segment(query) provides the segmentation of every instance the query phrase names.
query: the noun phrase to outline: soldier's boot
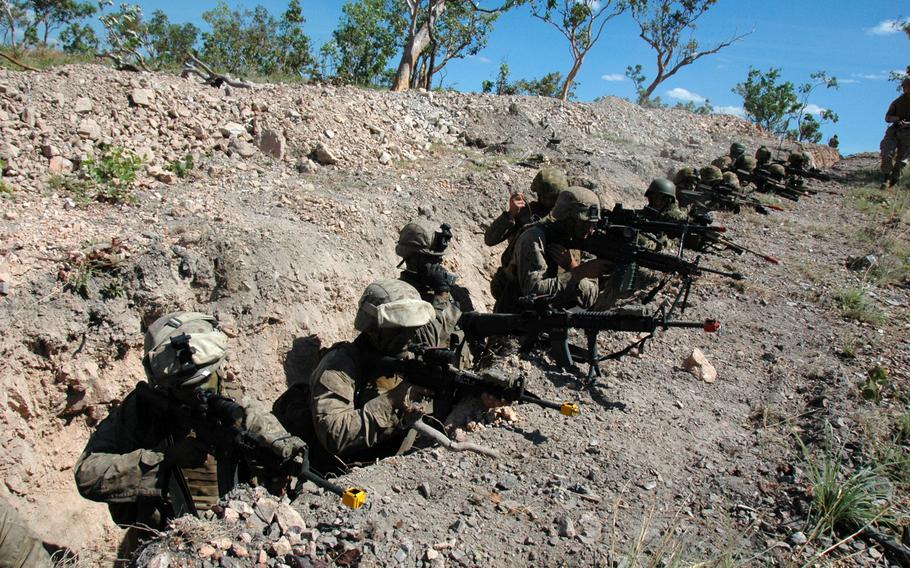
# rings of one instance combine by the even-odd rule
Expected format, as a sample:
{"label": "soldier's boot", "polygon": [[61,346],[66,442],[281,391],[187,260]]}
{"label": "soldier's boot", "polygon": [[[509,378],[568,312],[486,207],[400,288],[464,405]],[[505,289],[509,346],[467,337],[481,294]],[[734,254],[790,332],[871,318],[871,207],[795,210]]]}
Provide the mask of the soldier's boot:
{"label": "soldier's boot", "polygon": [[881,158],[880,169],[882,176],[882,181],[879,189],[885,189],[887,188],[894,168],[893,163],[893,158],[890,156],[884,156],[884,154]]}
{"label": "soldier's boot", "polygon": [[898,184],[903,170],[906,164],[904,161],[898,161],[893,168],[889,177],[888,182],[888,187],[893,187]]}

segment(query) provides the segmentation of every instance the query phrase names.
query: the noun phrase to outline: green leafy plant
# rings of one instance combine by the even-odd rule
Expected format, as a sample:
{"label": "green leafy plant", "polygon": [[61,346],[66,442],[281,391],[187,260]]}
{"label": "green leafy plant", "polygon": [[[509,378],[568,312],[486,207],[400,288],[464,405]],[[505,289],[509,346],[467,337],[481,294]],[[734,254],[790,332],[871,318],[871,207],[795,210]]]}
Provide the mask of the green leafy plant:
{"label": "green leafy plant", "polygon": [[179,159],[169,163],[165,168],[169,171],[173,172],[178,178],[186,178],[194,167],[194,162],[192,154],[188,154],[181,160]]}
{"label": "green leafy plant", "polygon": [[849,288],[836,292],[835,299],[843,315],[850,318],[876,325],[884,323],[887,319],[887,315],[873,303],[866,290],[862,288]]}
{"label": "green leafy plant", "polygon": [[14,191],[12,187],[4,182],[5,181],[0,180],[0,198],[5,199],[14,199]]}
{"label": "green leafy plant", "polygon": [[860,388],[862,396],[865,400],[877,402],[881,402],[883,390],[887,388],[890,384],[889,377],[890,373],[888,369],[879,365],[877,365],[868,371],[866,379]]}

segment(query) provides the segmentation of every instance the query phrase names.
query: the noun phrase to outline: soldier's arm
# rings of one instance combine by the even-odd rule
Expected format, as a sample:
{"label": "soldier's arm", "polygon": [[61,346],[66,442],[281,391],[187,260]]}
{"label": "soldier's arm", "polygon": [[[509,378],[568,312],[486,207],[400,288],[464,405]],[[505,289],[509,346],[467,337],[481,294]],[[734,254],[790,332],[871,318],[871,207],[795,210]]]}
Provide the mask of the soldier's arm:
{"label": "soldier's arm", "polygon": [[148,425],[140,424],[135,393],[127,397],[122,404],[100,423],[75,466],[74,474],[78,490],[83,497],[95,501],[113,503],[129,503],[145,498],[161,498],[160,478],[164,456],[163,452],[141,447],[138,436]]}
{"label": "soldier's arm", "polygon": [[20,568],[51,568],[53,564],[41,541],[11,504],[4,499],[0,499],[0,566]]}
{"label": "soldier's arm", "polygon": [[893,101],[889,106],[886,112],[885,117],[885,122],[892,123],[898,122],[902,119],[897,114],[896,105],[896,101]]}
{"label": "soldier's arm", "polygon": [[487,246],[494,246],[505,241],[510,233],[516,225],[516,220],[511,217],[507,210],[498,216],[490,225],[486,230],[484,234],[484,241]]}
{"label": "soldier's arm", "polygon": [[517,272],[522,295],[526,296],[553,295],[556,302],[573,295],[577,289],[578,283],[570,271],[548,276],[549,268],[546,257],[546,243],[539,231],[533,233],[528,231],[523,234],[516,248],[517,266]]}

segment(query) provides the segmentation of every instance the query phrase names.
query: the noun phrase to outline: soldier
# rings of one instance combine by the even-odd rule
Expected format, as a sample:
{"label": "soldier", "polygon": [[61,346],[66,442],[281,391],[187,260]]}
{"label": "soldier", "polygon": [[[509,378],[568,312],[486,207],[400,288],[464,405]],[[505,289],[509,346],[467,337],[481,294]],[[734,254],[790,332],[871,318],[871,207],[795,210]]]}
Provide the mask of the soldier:
{"label": "soldier", "polygon": [[[149,383],[136,388],[100,424],[89,440],[74,470],[78,491],[87,499],[107,503],[113,520],[121,526],[143,525],[152,529],[164,529],[168,520],[186,513],[194,514],[207,510],[231,487],[238,472],[215,459],[212,448],[201,441],[186,423],[172,417],[152,402],[150,391],[191,407],[201,393],[221,393],[227,338],[219,329],[215,318],[198,312],[176,312],[158,319],[150,325],[145,335],[143,363]],[[264,446],[283,456],[306,449],[303,441],[288,434],[273,415],[256,403],[244,402],[242,425]],[[129,551],[146,534],[131,529],[123,546]]]}
{"label": "soldier", "polygon": [[745,155],[746,148],[744,144],[740,142],[734,142],[730,148],[729,155],[721,156],[712,161],[712,165],[716,166],[723,171],[729,170],[740,156]]}
{"label": "soldier", "polygon": [[699,173],[702,184],[712,187],[723,180],[723,172],[716,166],[710,165],[702,168]]}
{"label": "soldier", "polygon": [[276,412],[288,429],[311,442],[313,463],[330,466],[336,458],[346,462],[365,462],[405,451],[413,440],[408,434],[410,425],[422,415],[432,413],[432,393],[401,380],[398,376],[385,377],[373,362],[382,356],[403,357],[411,342],[418,342],[418,331],[434,319],[437,313],[432,305],[423,300],[415,288],[400,280],[389,279],[371,283],[361,296],[353,327],[360,333],[353,342],[338,342],[328,350],[312,373],[308,382],[293,385],[275,404]]}
{"label": "soldier", "polygon": [[839,146],[839,141],[837,133],[828,140],[827,145],[833,149],[837,149]]}
{"label": "soldier", "polygon": [[522,193],[514,193],[510,196],[508,210],[504,212],[492,222],[485,232],[484,241],[487,246],[494,246],[507,240],[511,243],[523,227],[533,222],[539,221],[549,213],[553,206],[559,193],[569,186],[564,172],[555,168],[543,168],[537,174],[531,184],[530,188],[537,196],[538,200],[527,203]]}
{"label": "soldier", "polygon": [[675,175],[673,181],[676,187],[677,192],[682,191],[693,191],[696,189],[699,182],[699,176],[697,168],[685,167],[679,170]]}
{"label": "soldier", "polygon": [[432,304],[436,312],[436,316],[418,335],[421,342],[434,347],[449,347],[452,336],[456,331],[456,324],[462,312],[474,310],[467,290],[455,284],[457,276],[447,271],[441,263],[452,236],[451,227],[447,224],[437,225],[425,217],[419,217],[406,224],[401,230],[395,251],[402,260],[399,266],[404,263],[404,269],[400,274],[399,279],[409,284],[419,291],[422,299]]}
{"label": "soldier", "polygon": [[5,499],[0,499],[0,568],[51,568],[53,564],[49,555],[42,542],[28,526],[13,506]]}
{"label": "soldier", "polygon": [[910,158],[910,77],[905,77],[901,83],[902,94],[891,103],[885,115],[885,121],[890,124],[880,145],[881,155],[881,171],[884,177],[881,188],[892,187],[898,183],[903,169]]}
{"label": "soldier", "polygon": [[755,155],[756,167],[761,168],[765,167],[771,163],[772,158],[772,154],[770,150],[766,146],[762,145],[756,151]]}
{"label": "soldier", "polygon": [[586,308],[593,306],[598,296],[598,278],[608,270],[609,266],[605,261],[595,259],[581,262],[566,247],[585,238],[590,234],[600,217],[600,201],[596,194],[590,190],[578,187],[570,187],[560,193],[550,214],[543,220],[526,228],[515,242],[515,250],[508,266],[503,267],[508,280],[502,293],[498,296],[494,311],[502,313],[514,312],[520,309],[518,298],[525,296],[552,296],[552,304],[557,307],[569,307],[578,306]]}
{"label": "soldier", "polygon": [[646,216],[656,220],[663,219],[675,222],[678,221],[686,221],[687,215],[677,205],[676,187],[673,182],[665,178],[658,178],[653,180],[645,192],[645,196],[647,200],[647,205],[642,211]]}

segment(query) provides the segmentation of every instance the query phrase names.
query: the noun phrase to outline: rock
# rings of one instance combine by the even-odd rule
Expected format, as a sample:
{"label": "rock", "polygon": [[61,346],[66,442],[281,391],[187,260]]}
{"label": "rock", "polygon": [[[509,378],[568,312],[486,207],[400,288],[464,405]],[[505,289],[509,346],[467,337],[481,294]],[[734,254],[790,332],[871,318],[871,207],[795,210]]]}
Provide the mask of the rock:
{"label": "rock", "polygon": [[201,125],[197,125],[193,127],[193,134],[196,139],[200,140],[204,140],[208,138],[208,133],[205,128]]}
{"label": "rock", "polygon": [[802,545],[806,543],[808,539],[804,533],[799,531],[792,534],[789,539],[792,544],[798,545]]}
{"label": "rock", "polygon": [[250,158],[256,154],[256,147],[252,144],[239,138],[235,138],[231,140],[230,149],[235,153],[243,158]]}
{"label": "rock", "polygon": [[143,146],[138,148],[135,152],[136,155],[141,158],[145,163],[149,163],[155,160],[155,156],[154,152],[149,146]]}
{"label": "rock", "polygon": [[286,148],[286,142],[284,137],[279,131],[268,129],[261,132],[261,134],[257,137],[256,144],[263,153],[277,159],[283,159]]}
{"label": "rock", "polygon": [[90,98],[84,97],[80,97],[75,101],[74,106],[74,112],[81,114],[92,112],[93,108],[93,104]]}
{"label": "rock", "polygon": [[299,173],[308,174],[315,173],[318,171],[319,165],[314,162],[308,158],[305,157],[300,159],[296,164],[296,168]]}
{"label": "rock", "polygon": [[4,143],[0,145],[0,160],[11,161],[19,157],[21,152],[18,147],[8,143]]}
{"label": "rock", "polygon": [[7,220],[12,221],[17,220],[18,216],[15,212],[11,211],[5,211],[4,214],[4,219]]}
{"label": "rock", "polygon": [[872,254],[859,257],[848,257],[845,264],[848,269],[852,271],[865,271],[879,264],[876,256]]}
{"label": "rock", "polygon": [[220,128],[220,132],[223,137],[228,138],[240,136],[246,134],[246,129],[244,126],[234,122],[228,122]]}
{"label": "rock", "polygon": [[10,291],[10,284],[9,282],[4,280],[0,280],[0,295],[6,296],[9,295]]}
{"label": "rock", "polygon": [[391,163],[392,159],[391,155],[387,152],[383,151],[380,155],[378,159],[380,163],[384,165],[389,165],[387,164]]}
{"label": "rock", "polygon": [[239,558],[244,558],[249,557],[249,552],[247,548],[241,544],[235,542],[231,547],[230,552],[235,556]]}
{"label": "rock", "polygon": [[291,532],[299,533],[306,529],[306,525],[300,514],[287,504],[282,503],[278,507],[275,513],[276,521],[284,534]]}
{"label": "rock", "polygon": [[49,161],[48,170],[53,173],[68,173],[73,171],[73,162],[61,156],[54,156]]}
{"label": "rock", "polygon": [[254,508],[256,515],[264,522],[268,524],[272,522],[276,513],[278,506],[274,500],[266,497],[258,499]]}
{"label": "rock", "polygon": [[132,90],[129,96],[130,103],[135,106],[148,107],[155,101],[155,92],[150,89],[138,88]]}
{"label": "rock", "polygon": [[582,514],[579,520],[579,530],[578,538],[583,544],[592,545],[600,541],[602,536],[603,529],[603,525],[599,519],[593,513],[587,512]]}
{"label": "rock", "polygon": [[101,128],[95,120],[86,118],[79,123],[77,130],[77,134],[83,139],[96,140],[101,137]]}
{"label": "rock", "polygon": [[292,553],[292,548],[287,538],[282,537],[275,541],[272,545],[272,551],[277,557],[282,558]]}
{"label": "rock", "polygon": [[47,158],[51,158],[60,155],[60,150],[56,146],[49,144],[43,144],[42,147],[42,155]]}
{"label": "rock", "polygon": [[321,143],[319,143],[309,156],[318,163],[324,165],[333,165],[337,164],[337,159],[331,151],[326,146]]}
{"label": "rock", "polygon": [[712,383],[716,381],[717,377],[717,372],[713,365],[708,361],[701,349],[695,348],[683,363],[683,367],[688,371],[701,380],[707,383]]}
{"label": "rock", "polygon": [[509,473],[505,473],[497,482],[496,487],[501,490],[511,490],[518,482],[518,478],[514,475]]}
{"label": "rock", "polygon": [[37,113],[33,107],[27,106],[20,112],[20,118],[28,127],[32,128],[36,125]]}
{"label": "rock", "polygon": [[577,534],[574,524],[571,518],[567,516],[562,516],[558,521],[558,529],[560,537],[570,538],[574,538]]}
{"label": "rock", "polygon": [[223,510],[223,518],[225,522],[231,524],[239,522],[240,518],[239,512],[232,508],[228,507]]}
{"label": "rock", "polygon": [[168,184],[175,182],[177,178],[174,173],[156,165],[154,166],[149,166],[146,170],[148,175],[161,182]]}
{"label": "rock", "polygon": [[149,560],[147,564],[148,568],[170,568],[172,561],[172,557],[171,553],[166,551],[155,555],[154,557]]}
{"label": "rock", "polygon": [[215,548],[208,544],[204,544],[198,549],[197,553],[198,557],[203,559],[212,557],[215,553]]}

